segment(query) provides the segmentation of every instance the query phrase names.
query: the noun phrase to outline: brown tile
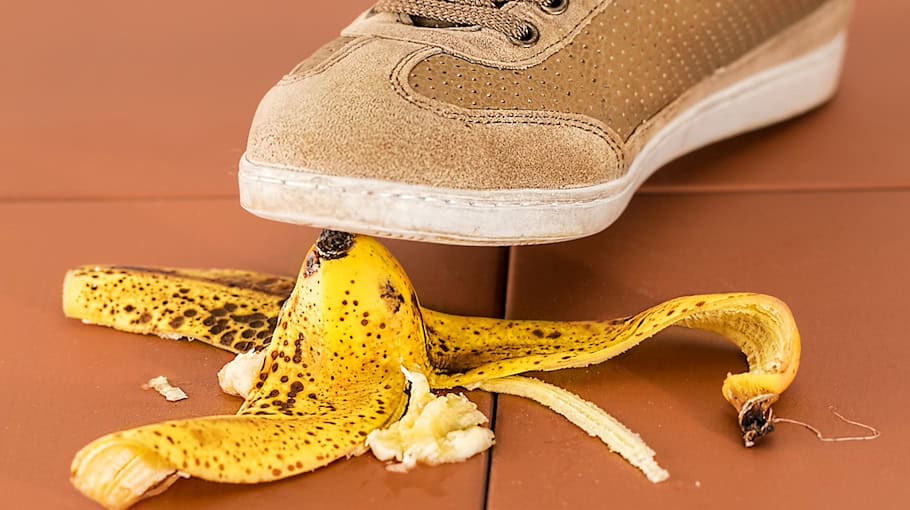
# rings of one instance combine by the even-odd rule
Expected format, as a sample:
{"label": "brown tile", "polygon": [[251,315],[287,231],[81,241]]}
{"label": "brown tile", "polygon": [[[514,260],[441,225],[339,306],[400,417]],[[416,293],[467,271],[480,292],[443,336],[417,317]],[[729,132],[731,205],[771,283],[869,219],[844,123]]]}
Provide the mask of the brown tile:
{"label": "brown tile", "polygon": [[[243,268],[287,274],[296,273],[303,254],[314,239],[316,231],[259,220],[242,211],[233,199],[202,201],[152,201],[42,205],[26,204],[0,205],[0,245],[4,250],[0,276],[0,321],[5,325],[0,360],[0,387],[4,388],[4,409],[0,416],[0,490],[13,508],[96,508],[68,484],[68,469],[74,453],[92,439],[119,429],[162,420],[236,411],[239,401],[219,393],[215,373],[232,356],[206,346],[130,335],[65,319],[60,308],[61,280],[66,269],[80,264],[117,263],[166,266]],[[142,504],[140,508],[254,508],[285,507],[292,500],[313,508],[364,508],[376,504],[404,508],[481,508],[483,501],[487,458],[483,455],[463,465],[421,469],[405,476],[387,473],[380,462],[366,456],[338,463],[325,470],[278,483],[249,487],[219,485],[198,481],[182,481],[165,494]],[[395,242],[391,247],[407,266],[425,304],[446,310],[500,316],[506,252],[502,250],[463,249]],[[170,405],[156,395],[139,389],[143,382],[162,373],[189,393],[190,400]],[[484,394],[472,396],[489,416],[491,400]]]}
{"label": "brown tile", "polygon": [[192,196],[235,195],[236,169],[256,105],[267,89],[304,57],[337,35],[344,26],[373,2],[366,0],[335,2],[296,2],[270,0],[251,2],[194,1],[124,2],[91,1],[74,3],[41,0],[4,5],[4,29],[0,34],[0,56],[4,69],[0,87],[0,133],[5,149],[0,184],[0,198],[144,196]]}
{"label": "brown tile", "polygon": [[910,413],[901,403],[909,387],[903,366],[910,357],[906,320],[910,277],[907,254],[910,250],[910,192],[825,193],[639,196],[615,226],[599,236],[566,244],[514,250],[507,313],[512,318],[586,319],[624,317],[668,298],[695,293],[753,291],[774,294],[786,300],[794,310],[803,336],[803,364],[798,378],[776,408],[780,415],[810,422],[830,434],[862,433],[837,421],[827,406],[882,429],[881,439],[862,443],[820,443],[806,430],[782,424],[768,441],[749,451],[741,445],[733,411],[719,394],[726,373],[744,369],[744,360],[739,351],[715,337],[678,330],[669,331],[617,359],[589,369],[550,373],[543,377],[597,403],[639,433],[658,451],[658,460],[672,472],[671,481],[655,486],[602,445],[548,410],[515,398],[499,398],[489,508],[721,508],[895,508],[910,495],[905,470],[910,441],[904,432]]}
{"label": "brown tile", "polygon": [[859,1],[851,30],[848,55],[841,91],[834,102],[801,118],[715,145],[672,163],[658,173],[644,186],[643,191],[662,192],[749,190],[883,188],[910,187],[910,174],[906,170],[906,155],[901,149],[906,146],[907,120],[910,116],[910,102],[905,97],[910,85],[910,69],[894,62],[895,49],[904,47],[906,36],[906,20],[910,15],[910,2]]}

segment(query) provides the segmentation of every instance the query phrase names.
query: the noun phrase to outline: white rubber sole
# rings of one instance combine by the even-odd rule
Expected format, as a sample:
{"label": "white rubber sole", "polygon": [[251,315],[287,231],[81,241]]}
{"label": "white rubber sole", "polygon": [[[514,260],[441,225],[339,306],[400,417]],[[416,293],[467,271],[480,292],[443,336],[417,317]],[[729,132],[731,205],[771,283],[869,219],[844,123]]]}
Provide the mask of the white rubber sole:
{"label": "white rubber sole", "polygon": [[556,190],[506,190],[480,191],[445,189],[375,180],[327,176],[253,164],[243,157],[239,175],[241,204],[248,211],[267,219],[379,236],[466,245],[514,245],[550,243],[584,237],[604,230],[618,218],[642,183],[668,162],[708,144],[793,117],[819,106],[831,98],[837,89],[846,45],[846,35],[842,33],[824,46],[790,61],[754,75],[712,95],[680,114],[648,141],[623,178],[596,186]]}

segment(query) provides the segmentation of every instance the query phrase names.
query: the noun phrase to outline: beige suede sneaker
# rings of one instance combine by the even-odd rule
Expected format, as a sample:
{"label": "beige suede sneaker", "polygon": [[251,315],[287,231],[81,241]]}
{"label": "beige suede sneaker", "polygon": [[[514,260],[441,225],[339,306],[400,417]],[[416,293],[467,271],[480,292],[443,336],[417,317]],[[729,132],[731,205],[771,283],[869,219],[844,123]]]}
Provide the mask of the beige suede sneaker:
{"label": "beige suede sneaker", "polygon": [[240,169],[241,202],[251,212],[270,219],[382,236],[462,244],[495,245],[546,243],[576,238],[602,231],[619,216],[641,183],[668,161],[714,141],[798,115],[829,100],[837,88],[853,0],[383,0],[344,30],[343,35],[297,66],[266,95],[257,112]]}

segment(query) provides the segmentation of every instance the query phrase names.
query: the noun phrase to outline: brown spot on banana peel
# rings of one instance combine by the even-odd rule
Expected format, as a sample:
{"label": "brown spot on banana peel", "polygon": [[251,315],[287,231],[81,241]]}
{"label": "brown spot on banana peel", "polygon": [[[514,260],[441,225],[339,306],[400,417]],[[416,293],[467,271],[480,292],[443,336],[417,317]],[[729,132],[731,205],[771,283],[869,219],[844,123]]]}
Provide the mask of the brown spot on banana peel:
{"label": "brown spot on banana peel", "polygon": [[319,256],[315,251],[311,251],[307,256],[305,260],[303,275],[305,277],[309,277],[313,274],[317,272],[319,267]]}
{"label": "brown spot on banana peel", "polygon": [[381,296],[386,302],[389,307],[395,312],[397,312],[405,301],[403,296],[394,286],[389,280],[383,284]]}

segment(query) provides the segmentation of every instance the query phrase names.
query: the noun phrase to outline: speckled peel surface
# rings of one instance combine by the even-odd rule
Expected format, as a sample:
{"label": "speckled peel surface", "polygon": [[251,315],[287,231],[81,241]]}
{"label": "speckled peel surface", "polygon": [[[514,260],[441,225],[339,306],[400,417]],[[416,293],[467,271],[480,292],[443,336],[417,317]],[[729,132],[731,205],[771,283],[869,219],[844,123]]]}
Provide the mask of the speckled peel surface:
{"label": "speckled peel surface", "polygon": [[[87,266],[68,272],[64,284],[65,313],[75,315],[92,324],[106,324],[117,329],[134,333],[155,335],[170,339],[198,340],[235,353],[247,352],[263,345],[269,340],[277,324],[279,311],[293,288],[293,279],[232,270],[179,270],[119,267]],[[94,299],[98,295],[107,296],[105,300]]]}

